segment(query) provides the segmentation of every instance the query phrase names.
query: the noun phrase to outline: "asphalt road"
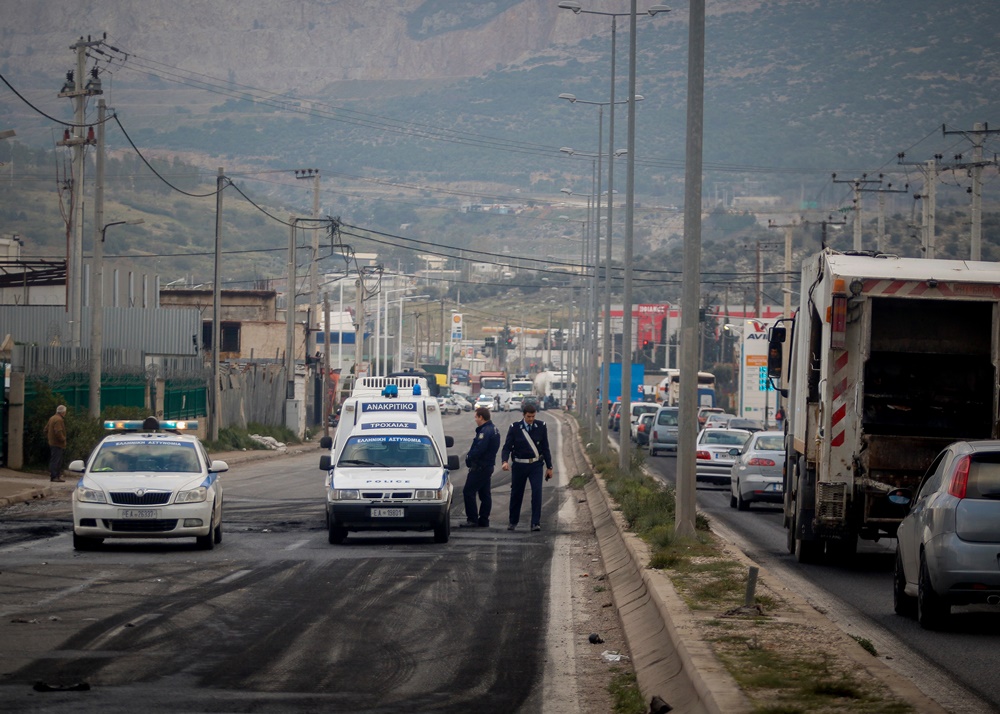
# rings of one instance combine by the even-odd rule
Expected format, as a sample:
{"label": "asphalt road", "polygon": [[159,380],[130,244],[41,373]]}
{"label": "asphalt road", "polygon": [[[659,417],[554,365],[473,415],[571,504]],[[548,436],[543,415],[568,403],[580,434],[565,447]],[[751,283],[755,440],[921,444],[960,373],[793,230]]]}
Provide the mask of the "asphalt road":
{"label": "asphalt road", "polygon": [[[986,606],[953,608],[952,624],[947,632],[924,631],[914,620],[895,615],[892,604],[892,573],[896,539],[885,539],[877,543],[861,541],[856,558],[847,563],[804,565],[797,563],[787,550],[780,505],[753,504],[748,512],[740,512],[729,507],[730,488],[698,484],[697,505],[715,523],[721,523],[741,540],[747,555],[845,624],[855,633],[872,640],[883,654],[891,650],[900,669],[951,712],[990,712],[1000,710],[1000,678],[996,677],[996,652],[1000,642],[1000,609]],[[647,459],[647,467],[672,486],[676,473],[676,457],[671,453]],[[823,597],[811,597],[814,592],[825,593]]]}
{"label": "asphalt road", "polygon": [[[193,541],[108,541],[95,552],[73,552],[67,502],[44,511],[8,509],[0,542],[0,711],[144,711],[543,712],[568,709],[555,704],[561,692],[545,685],[546,647],[558,490],[545,488],[542,533],[505,531],[509,474],[494,476],[494,529],[460,531],[462,471],[456,483],[452,538],[448,544],[434,544],[432,534],[351,535],[343,546],[328,545],[323,520],[323,488],[317,453],[242,465],[225,475],[224,541],[212,551],[196,550]],[[452,453],[464,453],[475,427],[469,414],[447,418],[445,429],[457,439]],[[89,684],[89,691],[61,691],[80,683]],[[511,418],[500,414],[496,422],[503,429]]]}

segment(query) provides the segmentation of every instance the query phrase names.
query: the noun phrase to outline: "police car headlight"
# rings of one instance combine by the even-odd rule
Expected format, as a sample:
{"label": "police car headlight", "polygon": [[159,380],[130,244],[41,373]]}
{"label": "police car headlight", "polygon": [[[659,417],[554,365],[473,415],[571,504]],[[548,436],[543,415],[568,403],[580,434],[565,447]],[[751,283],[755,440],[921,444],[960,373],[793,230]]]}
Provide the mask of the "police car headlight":
{"label": "police car headlight", "polygon": [[76,499],[81,502],[96,503],[107,503],[106,497],[103,491],[87,488],[81,486],[76,489],[75,494]]}
{"label": "police car headlight", "polygon": [[353,489],[333,489],[329,491],[329,500],[333,501],[340,500],[360,500],[360,494],[359,490]]}
{"label": "police car headlight", "polygon": [[415,500],[443,500],[443,489],[421,489],[415,491]]}
{"label": "police car headlight", "polygon": [[195,489],[178,492],[174,502],[178,504],[183,503],[194,503],[206,501],[208,492],[207,487],[201,486]]}

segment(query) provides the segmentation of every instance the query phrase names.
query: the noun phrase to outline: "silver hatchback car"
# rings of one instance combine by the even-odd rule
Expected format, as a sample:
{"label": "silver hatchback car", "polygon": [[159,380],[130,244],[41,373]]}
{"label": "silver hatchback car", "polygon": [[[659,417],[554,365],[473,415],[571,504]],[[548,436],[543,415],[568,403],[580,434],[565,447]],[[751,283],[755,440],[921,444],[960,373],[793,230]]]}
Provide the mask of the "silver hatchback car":
{"label": "silver hatchback car", "polygon": [[[896,561],[894,576],[894,609],[899,615],[916,616],[922,628],[933,629],[944,626],[953,605],[980,603],[1000,604],[1000,566],[997,561],[1000,550],[1000,441],[955,442],[939,454],[923,476],[909,511],[898,527]],[[889,496],[905,499],[908,494],[893,492]]]}
{"label": "silver hatchback car", "polygon": [[751,436],[737,456],[731,470],[731,493],[730,506],[739,510],[748,510],[751,503],[755,501],[782,503],[784,495],[783,472],[785,458],[784,447],[784,434],[780,431],[758,431]]}
{"label": "silver hatchback car", "polygon": [[676,452],[678,441],[678,420],[679,408],[674,406],[660,406],[655,415],[649,435],[648,446],[648,452],[651,457],[656,456],[659,451],[668,450]]}

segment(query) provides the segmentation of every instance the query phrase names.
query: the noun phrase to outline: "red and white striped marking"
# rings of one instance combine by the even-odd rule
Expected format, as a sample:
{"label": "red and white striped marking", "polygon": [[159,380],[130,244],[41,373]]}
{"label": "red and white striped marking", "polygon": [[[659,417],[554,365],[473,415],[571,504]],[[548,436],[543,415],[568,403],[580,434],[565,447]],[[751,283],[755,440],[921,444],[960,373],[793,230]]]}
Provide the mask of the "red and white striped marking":
{"label": "red and white striped marking", "polygon": [[832,404],[833,412],[831,418],[831,447],[837,447],[843,445],[845,438],[845,430],[846,426],[844,422],[847,410],[846,395],[848,386],[847,375],[847,370],[849,358],[849,352],[845,350],[835,359],[832,381]]}
{"label": "red and white striped marking", "polygon": [[1000,286],[992,284],[976,283],[959,283],[937,282],[934,287],[929,286],[927,281],[911,281],[876,279],[865,279],[863,293],[869,295],[907,297],[963,297],[983,299],[1000,299]]}

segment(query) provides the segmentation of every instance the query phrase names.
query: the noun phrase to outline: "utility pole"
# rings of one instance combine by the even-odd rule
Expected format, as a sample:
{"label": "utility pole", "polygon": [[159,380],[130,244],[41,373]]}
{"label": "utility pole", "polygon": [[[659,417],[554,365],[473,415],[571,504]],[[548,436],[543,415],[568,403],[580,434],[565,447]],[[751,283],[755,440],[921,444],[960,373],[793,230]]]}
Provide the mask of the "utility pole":
{"label": "utility pole", "polygon": [[82,268],[84,204],[83,200],[84,172],[84,146],[96,143],[92,126],[84,136],[86,97],[103,94],[97,68],[93,69],[89,81],[84,85],[86,66],[86,53],[88,48],[103,44],[103,40],[86,40],[82,37],[69,48],[76,52],[76,70],[67,72],[66,81],[58,96],[74,99],[74,125],[71,133],[68,128],[58,145],[72,147],[72,179],[70,225],[68,229],[67,304],[70,315],[71,346],[80,348],[82,317]]}
{"label": "utility pole", "polygon": [[103,338],[103,271],[104,205],[105,137],[105,102],[103,98],[98,101],[98,115],[95,192],[94,209],[93,242],[90,295],[91,307],[91,337],[90,344],[91,358],[89,384],[89,416],[99,420],[101,408],[101,393]]}
{"label": "utility pole", "polygon": [[222,224],[223,189],[226,180],[222,167],[218,167],[217,175],[216,198],[216,214],[214,258],[212,332],[211,342],[212,350],[212,413],[210,435],[211,441],[218,441],[220,428],[221,416],[220,364],[221,344],[221,252]]}
{"label": "utility pole", "polygon": [[908,162],[904,161],[905,154],[901,152],[897,156],[897,163],[901,165],[909,165],[916,166],[922,173],[924,180],[924,186],[923,193],[917,193],[912,196],[916,200],[923,200],[921,232],[922,248],[925,258],[934,258],[936,246],[936,181],[939,170],[939,163],[944,157],[940,154],[935,154],[931,160],[924,162]]}
{"label": "utility pole", "polygon": [[330,405],[328,395],[330,379],[330,321],[329,298],[328,294],[324,293],[323,299],[324,331],[324,351],[323,368],[322,391],[322,415],[324,435],[329,437],[329,407]]}
{"label": "utility pole", "polygon": [[[318,276],[319,242],[319,203],[320,173],[319,169],[296,169],[295,174],[295,179],[309,179],[313,181],[313,195],[312,216],[316,222],[311,226],[312,242],[311,240],[312,256],[310,264],[310,312],[316,308],[319,299]],[[307,331],[307,341],[305,347],[305,352],[307,356],[314,354],[315,348],[315,337],[310,335],[311,331]]]}
{"label": "utility pole", "polygon": [[841,180],[836,179],[837,173],[832,174],[832,183],[851,184],[853,189],[854,223],[853,250],[858,251],[862,250],[862,228],[861,201],[861,195],[867,184],[881,184],[882,180],[881,174],[878,179],[868,179],[866,174],[862,174],[861,179]]}
{"label": "utility pole", "polygon": [[[967,169],[971,170],[972,184],[970,191],[972,197],[971,215],[970,259],[974,261],[981,261],[982,227],[982,167],[997,164],[996,158],[990,161],[983,162],[983,146],[986,135],[1000,133],[998,129],[990,130],[986,123],[975,123],[972,131],[948,131],[943,124],[942,131],[944,136],[955,134],[963,135],[973,143],[973,161],[969,163],[957,163],[951,168]],[[960,154],[956,159],[962,159]]]}
{"label": "utility pole", "polygon": [[[781,228],[784,232],[784,280],[788,281],[791,275],[792,267],[792,246],[793,232],[797,224],[793,223],[781,225],[769,219],[768,228]],[[783,317],[787,318],[791,317],[791,292],[787,285],[782,287],[783,297]]]}
{"label": "utility pole", "polygon": [[878,252],[883,253],[886,248],[886,242],[887,236],[885,232],[885,195],[889,193],[907,193],[909,189],[908,184],[905,184],[903,189],[893,189],[890,182],[885,188],[881,188],[874,190],[878,195],[877,243],[876,244]]}
{"label": "utility pole", "polygon": [[[289,234],[287,254],[286,322],[285,368],[286,372],[286,406],[289,401],[294,399],[294,380],[295,370],[294,347],[294,323],[296,300],[296,217],[289,215]],[[289,415],[286,409],[286,426],[288,425]]]}

